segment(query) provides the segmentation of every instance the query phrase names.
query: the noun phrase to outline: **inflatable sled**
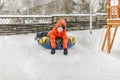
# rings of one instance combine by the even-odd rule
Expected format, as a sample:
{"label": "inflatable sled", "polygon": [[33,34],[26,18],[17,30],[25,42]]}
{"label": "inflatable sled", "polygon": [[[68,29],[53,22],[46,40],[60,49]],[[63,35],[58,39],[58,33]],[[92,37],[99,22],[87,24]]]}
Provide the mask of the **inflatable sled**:
{"label": "inflatable sled", "polygon": [[[50,49],[51,49],[50,38],[46,36],[47,34],[47,32],[39,32],[41,33],[37,33],[35,39],[36,40],[38,41],[38,45],[39,44],[45,48]],[[70,48],[75,45],[76,41],[76,39],[75,38],[71,36],[67,36],[68,38],[68,48]],[[62,38],[57,38],[56,41],[56,49],[63,49],[62,42]]]}

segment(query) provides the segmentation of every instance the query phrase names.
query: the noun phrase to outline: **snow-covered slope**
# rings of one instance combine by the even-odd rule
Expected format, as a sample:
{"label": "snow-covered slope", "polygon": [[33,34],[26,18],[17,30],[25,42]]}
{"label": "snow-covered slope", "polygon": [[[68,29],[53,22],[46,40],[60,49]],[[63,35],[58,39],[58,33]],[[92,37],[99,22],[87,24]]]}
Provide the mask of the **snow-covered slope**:
{"label": "snow-covered slope", "polygon": [[100,37],[103,29],[99,29],[101,30],[93,30],[93,34],[91,35],[90,36],[89,31],[70,31],[66,34],[74,36],[77,40],[77,42],[74,47],[70,48],[69,51],[69,55],[65,56],[63,55],[62,50],[57,50],[55,55],[51,55],[50,52],[50,50],[44,48],[37,44],[37,43],[34,39],[35,35],[34,33],[30,34],[22,35],[0,36],[0,80],[119,80],[120,78],[119,73],[120,75],[120,58],[117,56],[120,56],[120,51],[119,49],[120,45],[118,37],[116,39],[115,44],[113,47],[112,53],[109,55],[105,53],[101,52],[100,48],[98,46],[100,41]]}

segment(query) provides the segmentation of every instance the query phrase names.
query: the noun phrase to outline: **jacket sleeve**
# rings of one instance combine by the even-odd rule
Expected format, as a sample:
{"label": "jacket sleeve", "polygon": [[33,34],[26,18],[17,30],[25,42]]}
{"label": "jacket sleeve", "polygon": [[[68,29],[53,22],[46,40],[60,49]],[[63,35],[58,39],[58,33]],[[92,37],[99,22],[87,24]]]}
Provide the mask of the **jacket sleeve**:
{"label": "jacket sleeve", "polygon": [[56,37],[52,30],[50,31],[49,31],[47,35],[50,39],[51,46],[54,50],[56,47],[55,39]]}

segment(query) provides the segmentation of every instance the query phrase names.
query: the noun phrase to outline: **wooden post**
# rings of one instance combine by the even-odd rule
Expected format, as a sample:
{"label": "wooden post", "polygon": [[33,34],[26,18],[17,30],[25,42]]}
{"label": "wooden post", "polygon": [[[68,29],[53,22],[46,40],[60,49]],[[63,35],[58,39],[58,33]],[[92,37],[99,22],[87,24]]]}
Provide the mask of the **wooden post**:
{"label": "wooden post", "polygon": [[120,18],[120,0],[118,0],[118,18]]}
{"label": "wooden post", "polygon": [[107,0],[107,17],[109,20],[110,16],[110,0]]}
{"label": "wooden post", "polygon": [[[108,41],[107,46],[108,49],[107,50],[108,53],[110,53],[110,25],[107,25],[107,37]],[[108,19],[112,17],[109,16],[111,15],[110,11],[111,13],[110,5],[110,1],[112,0],[107,0],[108,5],[107,8],[107,12],[108,16],[107,17]]]}
{"label": "wooden post", "polygon": [[103,42],[102,49],[100,50],[104,51],[104,47],[106,42],[107,37],[107,33],[106,31],[105,37]]}
{"label": "wooden post", "polygon": [[111,50],[115,37],[118,27],[118,25],[116,25],[115,28],[113,36],[111,43],[111,45],[110,50]]}
{"label": "wooden post", "polygon": [[110,25],[107,25],[107,41],[108,39],[107,46],[107,52],[110,53],[110,46],[111,48],[110,41]]}

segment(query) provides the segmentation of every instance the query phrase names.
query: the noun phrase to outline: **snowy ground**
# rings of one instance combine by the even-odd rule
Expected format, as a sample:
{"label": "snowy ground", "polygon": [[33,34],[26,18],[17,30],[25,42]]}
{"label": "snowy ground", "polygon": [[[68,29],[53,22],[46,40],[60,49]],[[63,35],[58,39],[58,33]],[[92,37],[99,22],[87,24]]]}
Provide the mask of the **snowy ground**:
{"label": "snowy ground", "polygon": [[39,45],[37,43],[34,39],[35,35],[35,34],[18,35],[0,36],[0,80],[120,80],[120,48],[120,44],[119,31],[118,33],[113,46],[112,51],[110,55],[107,54],[102,52],[99,47],[100,39],[103,29],[99,29],[101,30],[93,30],[93,34],[91,35],[90,36],[89,31],[69,31],[68,34],[74,36],[77,40],[77,42],[74,47],[70,48],[69,51],[69,55],[65,56],[63,55],[62,50],[57,50],[55,55],[51,55],[49,50],[45,49]]}

